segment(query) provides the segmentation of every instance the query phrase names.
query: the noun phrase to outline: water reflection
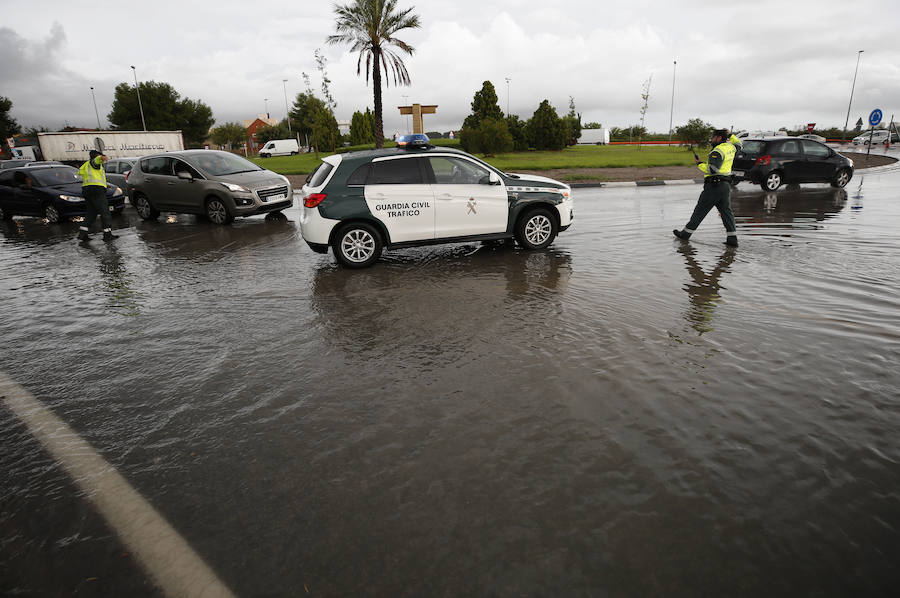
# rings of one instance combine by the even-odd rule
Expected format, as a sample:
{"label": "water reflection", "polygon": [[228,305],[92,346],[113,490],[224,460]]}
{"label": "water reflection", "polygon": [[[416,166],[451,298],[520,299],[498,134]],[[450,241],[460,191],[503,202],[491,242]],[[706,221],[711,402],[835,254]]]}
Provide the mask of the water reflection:
{"label": "water reflection", "polygon": [[[368,269],[356,271],[338,267],[330,263],[316,270],[313,276],[311,306],[333,342],[354,354],[361,351],[396,352],[399,358],[415,352],[446,361],[458,358],[475,342],[494,343],[498,337],[511,342],[535,342],[548,328],[548,320],[560,312],[558,303],[572,272],[572,255],[562,250],[526,251],[505,246],[495,247],[457,245],[428,251],[406,251]],[[513,320],[519,324],[512,337],[499,331],[512,328]],[[403,339],[403,346],[391,347],[391,339]],[[521,322],[530,322],[533,327],[522,331]]]}
{"label": "water reflection", "polygon": [[294,224],[286,219],[257,219],[240,221],[228,226],[220,226],[205,222],[193,216],[172,214],[167,216],[165,221],[153,221],[141,222],[135,225],[136,234],[152,250],[167,258],[182,258],[200,262],[214,262],[240,254],[240,250],[250,248],[256,249],[281,245],[292,240],[299,234]]}
{"label": "water reflection", "polygon": [[737,220],[743,225],[768,225],[775,224],[782,228],[821,228],[816,223],[835,217],[846,206],[847,194],[845,189],[827,189],[803,189],[780,193],[768,192],[741,192],[732,196],[732,206]]}
{"label": "water reflection", "polygon": [[99,270],[103,281],[108,299],[107,305],[111,311],[127,316],[135,316],[140,315],[140,306],[138,302],[138,296],[132,285],[132,275],[127,269],[119,251],[114,245],[110,244],[104,249],[90,248],[99,258]]}
{"label": "water reflection", "polygon": [[689,294],[690,307],[685,317],[693,328],[701,335],[714,329],[712,324],[716,307],[722,300],[720,293],[721,288],[720,277],[728,271],[735,258],[736,250],[732,247],[726,247],[709,273],[703,267],[696,259],[697,251],[692,244],[680,243],[678,249],[685,260],[686,268],[690,275],[692,280],[683,287]]}

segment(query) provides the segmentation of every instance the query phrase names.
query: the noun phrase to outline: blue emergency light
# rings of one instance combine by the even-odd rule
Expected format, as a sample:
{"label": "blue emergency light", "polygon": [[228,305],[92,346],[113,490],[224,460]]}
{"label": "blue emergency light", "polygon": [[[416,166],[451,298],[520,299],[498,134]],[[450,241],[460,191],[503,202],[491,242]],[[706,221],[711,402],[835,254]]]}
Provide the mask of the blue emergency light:
{"label": "blue emergency light", "polygon": [[426,134],[412,134],[408,135],[399,136],[396,142],[398,148],[406,149],[421,148],[426,148],[430,146],[430,140]]}

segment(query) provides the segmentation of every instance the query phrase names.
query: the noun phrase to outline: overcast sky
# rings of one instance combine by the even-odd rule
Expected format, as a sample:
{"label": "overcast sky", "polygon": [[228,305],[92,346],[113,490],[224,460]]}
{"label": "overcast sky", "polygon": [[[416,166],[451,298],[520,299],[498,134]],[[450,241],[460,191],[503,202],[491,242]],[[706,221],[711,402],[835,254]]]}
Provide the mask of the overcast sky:
{"label": "overcast sky", "polygon": [[[858,50],[862,50],[849,127],[876,107],[900,119],[900,8],[898,0],[815,0],[731,2],[544,0],[399,0],[400,8],[413,7],[423,27],[398,34],[416,50],[406,61],[413,85],[384,88],[385,135],[406,131],[407,121],[396,108],[404,103],[438,104],[437,114],[424,117],[426,130],[456,130],[469,112],[473,95],[487,79],[495,85],[501,108],[527,120],[544,98],[565,115],[571,95],[584,121],[624,127],[640,121],[642,85],[652,77],[645,123],[650,131],[668,132],[674,79],[674,127],[698,116],[714,125],[748,130],[803,125],[844,126]],[[12,116],[23,126],[97,126],[90,89],[93,85],[101,123],[105,128],[117,83],[133,83],[133,64],[139,79],[169,82],[183,97],[201,100],[212,108],[217,124],[251,118],[267,109],[275,119],[285,117],[284,78],[289,102],[305,88],[300,72],[308,72],[318,93],[320,80],[313,57],[316,47],[325,52],[339,121],[373,105],[372,88],[356,71],[357,58],[346,47],[325,45],[325,38],[334,32],[333,2],[326,0],[263,0],[169,1],[143,3],[58,1],[4,2],[0,33],[0,93],[13,101]]]}

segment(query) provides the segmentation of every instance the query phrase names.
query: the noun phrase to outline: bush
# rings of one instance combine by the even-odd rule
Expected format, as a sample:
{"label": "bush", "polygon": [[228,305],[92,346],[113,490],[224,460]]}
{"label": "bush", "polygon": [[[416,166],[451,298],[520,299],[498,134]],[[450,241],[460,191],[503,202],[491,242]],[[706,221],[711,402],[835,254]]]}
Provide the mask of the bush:
{"label": "bush", "polygon": [[548,100],[543,100],[529,121],[527,127],[527,136],[531,147],[540,150],[562,150],[566,144],[567,128],[555,110],[550,104]]}
{"label": "bush", "polygon": [[493,118],[483,118],[479,127],[466,129],[461,132],[463,146],[470,148],[465,151],[485,154],[489,157],[499,153],[511,151],[514,146],[513,138],[505,121]]}

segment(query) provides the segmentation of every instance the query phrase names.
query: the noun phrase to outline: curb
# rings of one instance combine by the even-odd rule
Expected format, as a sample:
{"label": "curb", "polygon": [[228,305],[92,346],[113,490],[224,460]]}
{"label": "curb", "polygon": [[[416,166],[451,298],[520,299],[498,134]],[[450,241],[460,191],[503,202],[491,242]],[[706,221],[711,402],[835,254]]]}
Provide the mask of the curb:
{"label": "curb", "polygon": [[678,185],[682,185],[703,184],[703,178],[698,179],[661,180],[626,182],[608,182],[586,183],[574,183],[569,186],[572,188],[607,188],[624,187],[647,186]]}

